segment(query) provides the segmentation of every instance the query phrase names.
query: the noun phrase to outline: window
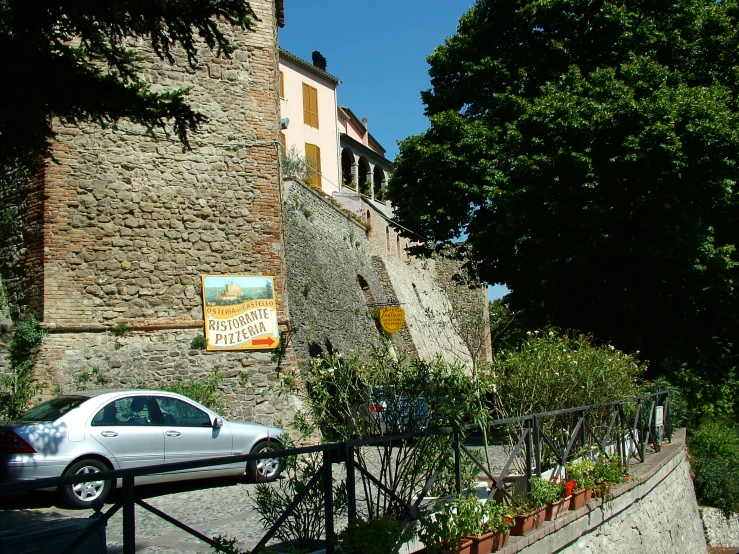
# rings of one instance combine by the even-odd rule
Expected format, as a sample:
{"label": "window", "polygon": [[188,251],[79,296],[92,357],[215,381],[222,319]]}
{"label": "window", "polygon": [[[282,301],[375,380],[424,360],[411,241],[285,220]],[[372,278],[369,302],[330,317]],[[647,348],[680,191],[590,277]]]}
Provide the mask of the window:
{"label": "window", "polygon": [[212,424],[209,416],[207,413],[192,405],[176,398],[162,397],[157,396],[155,399],[159,408],[162,413],[163,420],[165,425],[174,425],[186,427],[210,427]]}
{"label": "window", "polygon": [[152,419],[149,410],[148,400],[146,396],[132,396],[119,399],[109,403],[92,418],[91,426],[131,426],[152,425]]}
{"label": "window", "polygon": [[280,145],[281,143],[283,155],[285,155],[287,151],[286,140],[286,136],[284,132],[280,132],[279,137]]}
{"label": "window", "polygon": [[279,94],[280,98],[285,98],[284,74],[282,71],[279,71]]}
{"label": "window", "polygon": [[321,167],[320,148],[316,145],[305,143],[305,151],[306,161],[311,169],[308,184],[313,187],[319,189],[321,188]]}
{"label": "window", "polygon": [[304,123],[317,129],[319,128],[318,117],[318,110],[317,91],[315,88],[303,83],[302,87],[303,91]]}

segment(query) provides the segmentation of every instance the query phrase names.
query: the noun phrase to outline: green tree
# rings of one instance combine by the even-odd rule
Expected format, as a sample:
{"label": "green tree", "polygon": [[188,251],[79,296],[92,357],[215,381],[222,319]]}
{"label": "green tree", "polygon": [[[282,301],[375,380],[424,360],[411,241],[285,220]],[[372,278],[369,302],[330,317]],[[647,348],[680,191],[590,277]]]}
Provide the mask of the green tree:
{"label": "green tree", "polygon": [[103,2],[87,2],[79,0],[1,0],[0,5],[0,65],[3,69],[3,84],[0,91],[0,165],[5,173],[12,168],[33,166],[41,158],[50,157],[50,141],[55,135],[51,119],[58,118],[69,125],[88,120],[105,126],[126,118],[151,130],[158,128],[166,131],[171,126],[180,141],[187,147],[189,134],[206,120],[186,104],[187,88],[153,92],[138,73],[141,58],[140,50],[130,48],[128,38],[149,43],[155,55],[171,64],[175,62],[175,49],[181,47],[192,69],[197,66],[197,48],[201,41],[220,55],[227,56],[234,50],[218,23],[218,19],[251,31],[257,17],[246,0],[163,0],[152,2],[137,0],[110,0]]}
{"label": "green tree", "polygon": [[691,0],[665,1],[581,0],[480,0],[461,18],[457,32],[429,56],[432,89],[422,93],[431,129],[402,141],[389,192],[400,224],[428,236],[436,246],[466,234],[483,279],[506,284],[511,291],[505,302],[532,328],[550,325],[586,331],[627,351],[641,351],[656,370],[688,364],[687,374],[712,379],[734,365],[737,303],[737,195],[739,144],[737,101],[739,69],[736,1]]}

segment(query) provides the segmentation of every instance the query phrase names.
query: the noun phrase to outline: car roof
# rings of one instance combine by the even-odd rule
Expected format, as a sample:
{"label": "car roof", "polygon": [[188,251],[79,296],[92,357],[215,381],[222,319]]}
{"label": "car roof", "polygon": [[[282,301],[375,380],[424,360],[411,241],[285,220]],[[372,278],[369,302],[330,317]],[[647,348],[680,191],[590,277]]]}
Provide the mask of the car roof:
{"label": "car roof", "polygon": [[92,398],[99,396],[106,395],[133,394],[165,394],[169,395],[182,396],[182,395],[168,391],[148,389],[98,389],[94,390],[88,390],[74,391],[66,393],[60,396],[82,396]]}

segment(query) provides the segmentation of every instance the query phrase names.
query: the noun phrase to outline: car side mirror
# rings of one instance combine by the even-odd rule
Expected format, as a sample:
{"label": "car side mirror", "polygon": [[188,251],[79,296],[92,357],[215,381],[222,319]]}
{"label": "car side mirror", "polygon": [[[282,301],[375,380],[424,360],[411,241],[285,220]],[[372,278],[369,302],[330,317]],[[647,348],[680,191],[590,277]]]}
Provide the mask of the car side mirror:
{"label": "car side mirror", "polygon": [[222,427],[223,425],[223,421],[221,418],[217,417],[215,417],[213,423],[213,428],[217,429]]}

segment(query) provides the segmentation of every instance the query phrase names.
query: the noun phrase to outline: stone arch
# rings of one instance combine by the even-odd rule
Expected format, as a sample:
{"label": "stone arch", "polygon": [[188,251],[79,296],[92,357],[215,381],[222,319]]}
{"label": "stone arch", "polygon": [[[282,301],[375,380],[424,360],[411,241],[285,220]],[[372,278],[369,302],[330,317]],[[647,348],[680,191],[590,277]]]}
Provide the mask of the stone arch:
{"label": "stone arch", "polygon": [[348,148],[344,148],[341,152],[341,162],[342,184],[347,187],[356,188],[356,184],[354,176],[355,171],[355,160],[353,152]]}
{"label": "stone arch", "polygon": [[385,196],[386,191],[385,182],[385,175],[384,171],[380,165],[375,165],[373,172],[373,186],[374,198],[378,200],[383,200]]}
{"label": "stone arch", "polygon": [[370,169],[370,165],[366,158],[360,157],[357,164],[358,192],[367,196],[371,196],[371,183],[369,179],[371,174]]}

